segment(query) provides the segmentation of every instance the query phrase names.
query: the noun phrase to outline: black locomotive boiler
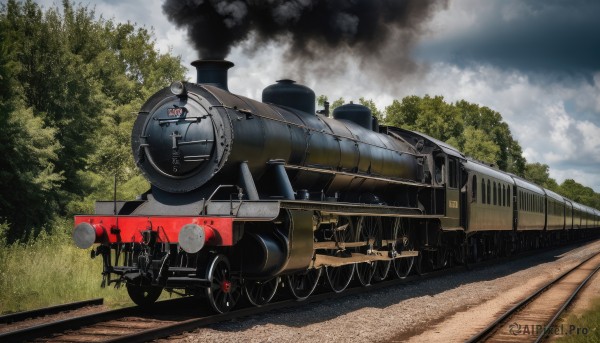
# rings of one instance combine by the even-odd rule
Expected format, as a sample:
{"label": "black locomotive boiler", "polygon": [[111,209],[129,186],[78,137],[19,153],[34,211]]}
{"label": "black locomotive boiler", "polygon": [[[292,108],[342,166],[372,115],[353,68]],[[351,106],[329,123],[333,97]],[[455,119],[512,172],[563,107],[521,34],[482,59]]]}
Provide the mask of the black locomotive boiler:
{"label": "black locomotive boiler", "polygon": [[[86,249],[97,243],[92,256],[102,256],[104,284],[124,283],[132,300],[141,306],[153,303],[164,289],[187,295],[203,295],[218,313],[232,309],[243,294],[255,306],[269,302],[283,283],[297,300],[308,298],[322,279],[334,292],[343,292],[353,279],[365,286],[393,275],[403,278],[413,269],[431,269],[563,239],[575,229],[598,227],[600,212],[575,203],[468,158],[454,148],[422,134],[379,124],[368,108],[352,103],[336,108],[330,118],[328,109],[316,113],[314,91],[291,80],[282,80],[264,89],[262,103],[231,93],[227,85],[227,74],[232,62],[200,60],[193,63],[198,73],[198,83],[177,82],[151,96],[139,111],[132,133],[132,152],[138,167],[151,184],[151,189],[135,201],[97,201],[95,215],[76,216],[73,238],[78,247]],[[525,204],[524,191],[537,195],[537,216],[519,208]],[[553,227],[547,226],[546,215],[552,202]]]}

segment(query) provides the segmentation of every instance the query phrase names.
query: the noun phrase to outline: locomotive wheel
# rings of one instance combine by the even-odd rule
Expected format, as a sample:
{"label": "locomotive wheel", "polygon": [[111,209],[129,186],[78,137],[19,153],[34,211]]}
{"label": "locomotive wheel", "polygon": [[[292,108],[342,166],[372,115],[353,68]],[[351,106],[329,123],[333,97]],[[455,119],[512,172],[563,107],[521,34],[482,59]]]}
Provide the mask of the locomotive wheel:
{"label": "locomotive wheel", "polygon": [[[395,249],[399,254],[403,251],[409,251],[414,249],[414,244],[410,236],[408,227],[403,226],[400,218],[395,218],[393,225],[393,231],[396,242],[395,243]],[[408,257],[406,258],[395,258],[393,261],[393,268],[397,277],[401,279],[406,278],[412,269],[413,265],[414,265],[415,257]]]}
{"label": "locomotive wheel", "polygon": [[255,306],[261,306],[266,304],[271,301],[276,293],[280,280],[279,276],[268,280],[246,280],[244,287],[244,291],[250,303]]}
{"label": "locomotive wheel", "polygon": [[[373,254],[383,250],[382,237],[383,239],[382,220],[380,217],[361,217],[358,221],[356,231],[357,231],[356,240],[366,242],[366,246],[361,248],[360,252],[367,254]],[[367,263],[368,267],[364,266],[366,264],[358,264],[356,267],[360,282],[364,285],[370,284],[370,279],[364,279],[369,283],[364,283],[360,277],[361,275],[370,276],[366,273],[371,272],[370,277],[376,281],[381,281],[387,277],[391,265],[391,261],[376,261],[376,262]],[[366,268],[373,269],[370,271]]]}
{"label": "locomotive wheel", "polygon": [[292,274],[286,277],[286,282],[293,296],[299,301],[305,300],[307,298],[312,294],[316,287],[318,283],[320,277],[322,273],[322,269],[311,269],[304,272]]}
{"label": "locomotive wheel", "polygon": [[137,305],[142,307],[146,307],[151,305],[158,299],[162,292],[162,287],[150,286],[143,286],[127,283],[126,286],[128,294],[133,302]]}
{"label": "locomotive wheel", "polygon": [[388,275],[391,265],[392,261],[390,260],[388,261],[378,261],[375,267],[375,271],[373,275],[373,279],[376,281],[382,281],[386,279]]}
{"label": "locomotive wheel", "polygon": [[[355,264],[350,264],[337,267],[328,266],[325,270],[328,282],[331,288],[334,292],[339,293],[346,289],[350,283],[354,274]],[[334,239],[341,248],[345,242],[350,242],[354,241],[357,235],[352,218],[350,217],[340,216],[337,225],[337,227],[333,232]],[[345,257],[351,256],[350,251],[343,249],[337,250],[329,250],[329,253],[334,256]]]}
{"label": "locomotive wheel", "polygon": [[331,288],[334,292],[339,293],[345,290],[350,283],[354,274],[355,264],[346,265],[337,267],[326,267],[326,274],[328,282]]}
{"label": "locomotive wheel", "polygon": [[369,262],[365,263],[360,263],[356,265],[356,275],[359,282],[362,286],[368,286],[371,284],[371,280],[375,271],[377,263],[378,262]]}
{"label": "locomotive wheel", "polygon": [[406,278],[411,271],[414,264],[414,257],[408,257],[406,258],[398,258],[394,259],[393,264],[395,273],[397,277],[401,279]]}
{"label": "locomotive wheel", "polygon": [[[368,262],[356,264],[356,275],[360,285],[365,286],[369,286],[370,284],[378,262],[373,260],[372,262]],[[363,247],[359,247],[354,250],[357,252],[367,254],[370,247],[368,243],[373,238],[370,232],[364,228],[365,224],[365,216],[358,219],[356,231],[355,236],[356,241],[363,241],[367,244]]]}
{"label": "locomotive wheel", "polygon": [[207,299],[212,307],[219,313],[225,313],[231,310],[236,304],[241,294],[241,288],[238,281],[232,278],[229,261],[224,255],[216,255],[212,260],[207,271],[206,278],[212,284],[205,290]]}

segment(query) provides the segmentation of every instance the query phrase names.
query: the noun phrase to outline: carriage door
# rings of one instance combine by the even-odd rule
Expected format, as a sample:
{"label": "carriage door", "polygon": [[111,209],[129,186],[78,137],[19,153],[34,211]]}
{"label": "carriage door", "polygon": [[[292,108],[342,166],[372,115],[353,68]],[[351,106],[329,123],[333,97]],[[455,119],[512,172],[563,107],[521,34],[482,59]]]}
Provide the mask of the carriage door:
{"label": "carriage door", "polygon": [[444,221],[444,228],[456,228],[460,226],[460,207],[459,170],[459,165],[458,160],[454,157],[448,155],[446,193],[446,217]]}

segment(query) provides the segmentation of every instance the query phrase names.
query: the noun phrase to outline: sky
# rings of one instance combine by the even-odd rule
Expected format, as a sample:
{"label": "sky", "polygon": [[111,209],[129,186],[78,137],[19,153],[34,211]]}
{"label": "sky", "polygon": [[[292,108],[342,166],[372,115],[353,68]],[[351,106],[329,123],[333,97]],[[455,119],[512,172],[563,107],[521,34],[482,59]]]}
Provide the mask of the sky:
{"label": "sky", "polygon": [[[229,71],[229,88],[232,92],[260,100],[262,89],[280,78],[293,78],[332,99],[343,97],[349,101],[363,97],[373,99],[380,109],[408,95],[440,95],[450,102],[464,100],[488,107],[500,113],[521,145],[527,161],[550,165],[550,175],[560,183],[569,177],[600,192],[600,23],[596,16],[600,13],[600,1],[584,0],[448,0],[431,8],[429,15],[412,30],[410,44],[394,44],[394,40],[370,54],[354,53],[352,46],[341,49],[339,54],[317,55],[306,63],[290,62],[293,46],[280,40],[259,44],[248,40],[233,48],[226,58],[237,65]],[[188,40],[186,30],[170,22],[162,10],[163,0],[82,0],[77,2],[95,8],[96,14],[120,22],[128,21],[153,29],[157,46],[162,51],[180,55],[185,66],[200,56]],[[44,8],[61,2],[54,0],[37,0]],[[195,70],[188,66],[188,80],[195,80]],[[309,0],[293,0],[298,3],[305,3]]]}

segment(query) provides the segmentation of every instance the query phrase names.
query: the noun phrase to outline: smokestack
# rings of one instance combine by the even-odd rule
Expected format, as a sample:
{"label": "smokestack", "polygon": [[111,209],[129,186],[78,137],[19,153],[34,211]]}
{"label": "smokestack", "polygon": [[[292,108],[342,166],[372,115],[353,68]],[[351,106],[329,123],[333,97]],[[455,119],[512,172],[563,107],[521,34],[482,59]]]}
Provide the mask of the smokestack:
{"label": "smokestack", "polygon": [[191,63],[197,70],[197,83],[202,84],[206,84],[220,88],[224,90],[228,91],[228,76],[227,78],[228,69],[234,66],[232,62],[224,60],[197,60]]}

